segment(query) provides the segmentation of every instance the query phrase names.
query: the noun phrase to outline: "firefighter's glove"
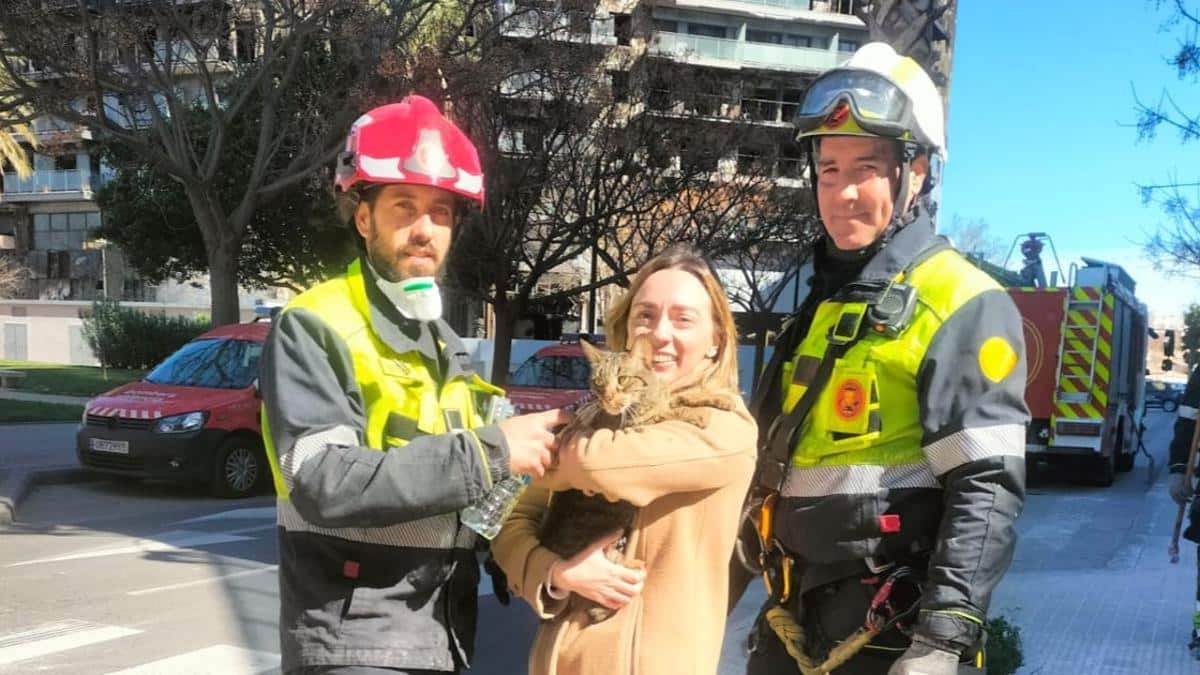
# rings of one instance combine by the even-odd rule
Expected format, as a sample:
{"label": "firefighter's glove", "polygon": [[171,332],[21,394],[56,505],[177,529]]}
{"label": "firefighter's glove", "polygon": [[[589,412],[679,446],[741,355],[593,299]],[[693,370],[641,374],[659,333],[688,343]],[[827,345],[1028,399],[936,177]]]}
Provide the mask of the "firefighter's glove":
{"label": "firefighter's glove", "polygon": [[960,658],[958,654],[940,649],[922,641],[918,637],[897,661],[889,668],[888,675],[958,675]]}
{"label": "firefighter's glove", "polygon": [[1192,494],[1192,487],[1186,480],[1186,476],[1182,473],[1171,473],[1169,476],[1169,491],[1171,496],[1177,504],[1183,504],[1191,498]]}

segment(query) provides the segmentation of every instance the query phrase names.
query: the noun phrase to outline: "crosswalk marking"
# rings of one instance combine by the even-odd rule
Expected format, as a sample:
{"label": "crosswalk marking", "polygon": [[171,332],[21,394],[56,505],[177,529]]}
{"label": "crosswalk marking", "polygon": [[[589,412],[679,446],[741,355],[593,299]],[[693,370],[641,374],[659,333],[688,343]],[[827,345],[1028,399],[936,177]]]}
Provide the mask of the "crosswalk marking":
{"label": "crosswalk marking", "polygon": [[180,549],[249,540],[254,537],[241,536],[241,533],[267,528],[274,528],[272,524],[256,527],[244,528],[227,532],[210,532],[186,530],[177,530],[156,534],[153,538],[135,539],[131,545],[111,546],[70,554],[35,560],[30,560],[7,564],[7,568],[31,565],[146,552],[172,552]]}
{"label": "crosswalk marking", "polygon": [[259,519],[275,521],[276,517],[276,506],[259,507],[240,508],[177,521],[177,524],[186,524],[216,520],[245,519]]}
{"label": "crosswalk marking", "polygon": [[280,654],[246,649],[229,645],[216,645],[210,647],[177,655],[130,668],[112,672],[107,675],[252,675],[280,668]]}
{"label": "crosswalk marking", "polygon": [[78,620],[69,620],[44,625],[17,633],[0,636],[0,666],[42,656],[141,633],[142,631],[124,627],[96,624]]}

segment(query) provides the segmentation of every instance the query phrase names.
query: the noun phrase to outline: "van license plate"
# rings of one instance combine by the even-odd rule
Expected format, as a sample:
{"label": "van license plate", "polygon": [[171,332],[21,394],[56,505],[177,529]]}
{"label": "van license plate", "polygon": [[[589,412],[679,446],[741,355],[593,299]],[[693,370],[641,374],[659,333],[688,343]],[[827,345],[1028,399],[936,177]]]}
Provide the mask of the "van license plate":
{"label": "van license plate", "polygon": [[128,441],[121,441],[92,438],[90,441],[90,446],[93,451],[114,453],[125,454],[129,454],[129,445]]}

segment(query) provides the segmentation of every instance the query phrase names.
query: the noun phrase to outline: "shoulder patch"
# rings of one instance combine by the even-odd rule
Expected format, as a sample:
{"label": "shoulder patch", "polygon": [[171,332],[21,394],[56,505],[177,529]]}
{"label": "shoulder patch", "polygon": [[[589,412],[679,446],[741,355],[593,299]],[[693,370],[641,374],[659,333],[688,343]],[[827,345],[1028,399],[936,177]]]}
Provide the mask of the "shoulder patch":
{"label": "shoulder patch", "polygon": [[984,341],[979,352],[978,359],[980,368],[984,376],[993,383],[998,383],[1005,379],[1013,370],[1018,362],[1018,356],[1016,351],[1010,343],[1003,337],[993,336]]}

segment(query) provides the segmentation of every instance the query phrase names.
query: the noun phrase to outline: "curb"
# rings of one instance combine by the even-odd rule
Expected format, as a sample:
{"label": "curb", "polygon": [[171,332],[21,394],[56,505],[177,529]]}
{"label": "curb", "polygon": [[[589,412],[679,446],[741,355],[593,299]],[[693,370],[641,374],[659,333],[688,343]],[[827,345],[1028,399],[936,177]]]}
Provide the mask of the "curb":
{"label": "curb", "polygon": [[14,522],[19,504],[37,485],[66,484],[90,481],[100,479],[100,475],[89,471],[81,467],[68,465],[53,467],[10,471],[0,479],[0,526],[10,525]]}

